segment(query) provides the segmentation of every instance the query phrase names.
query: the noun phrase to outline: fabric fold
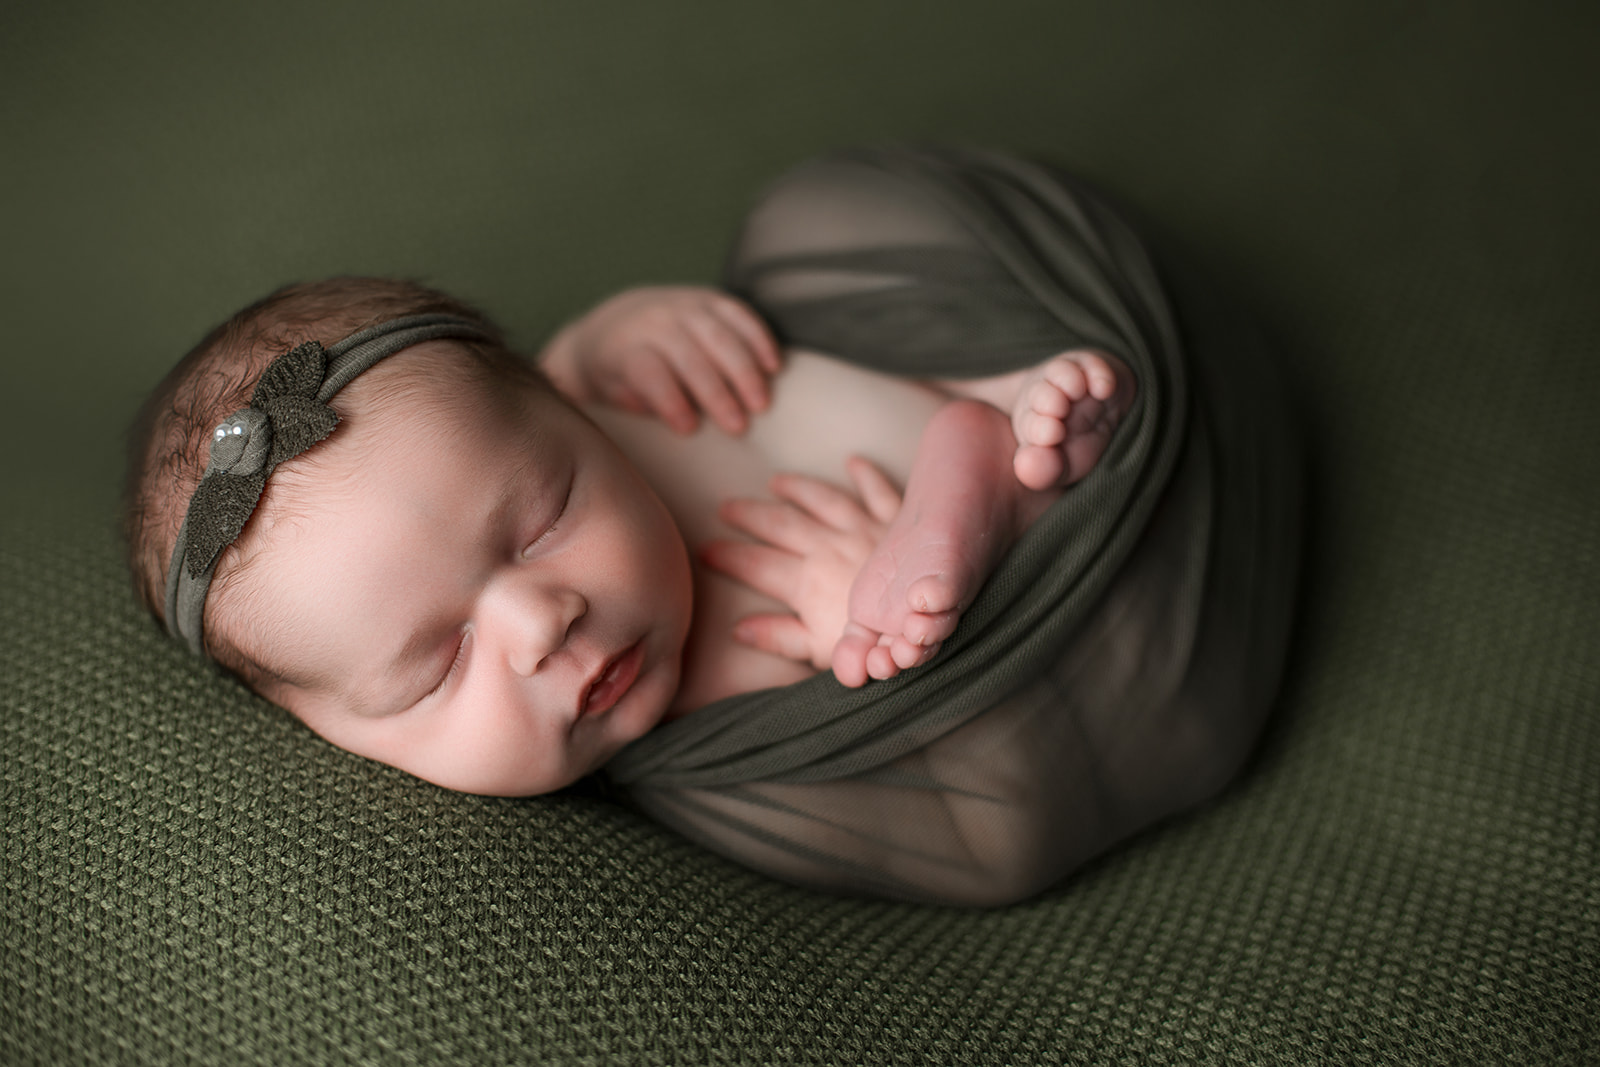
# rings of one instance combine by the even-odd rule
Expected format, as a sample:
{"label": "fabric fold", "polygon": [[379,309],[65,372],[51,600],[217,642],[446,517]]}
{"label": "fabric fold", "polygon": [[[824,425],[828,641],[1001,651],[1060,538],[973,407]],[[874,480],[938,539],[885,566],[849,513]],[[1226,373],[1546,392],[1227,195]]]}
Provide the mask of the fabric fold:
{"label": "fabric fold", "polygon": [[[1195,375],[1179,318],[1142,240],[1074,178],[1003,154],[887,147],[811,160],[778,181],[749,212],[726,267],[726,285],[761,311],[783,343],[831,355],[886,373],[918,378],[994,376],[1032,365],[1068,348],[1093,347],[1118,355],[1136,374],[1139,394],[1094,471],[1068,490],[1004,558],[933,663],[890,680],[848,690],[826,672],[794,685],[727,698],[659,728],[617,755],[606,774],[630,801],[701,843],[778,876],[822,888],[948,903],[998,903],[1036,892],[1115,840],[1213,793],[1235,770],[1257,735],[1281,667],[1298,545],[1297,460],[1259,341],[1200,339],[1199,349],[1216,363]],[[1237,481],[1242,505],[1221,498]]]}

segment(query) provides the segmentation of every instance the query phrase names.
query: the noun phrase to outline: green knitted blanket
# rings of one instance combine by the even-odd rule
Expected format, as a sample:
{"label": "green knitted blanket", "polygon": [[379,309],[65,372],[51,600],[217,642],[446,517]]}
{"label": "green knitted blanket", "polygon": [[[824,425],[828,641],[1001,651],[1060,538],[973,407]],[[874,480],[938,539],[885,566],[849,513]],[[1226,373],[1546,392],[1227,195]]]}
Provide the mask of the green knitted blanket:
{"label": "green knitted blanket", "polygon": [[[672,5],[460,5],[19,6],[0,17],[0,202],[7,204],[0,436],[8,461],[0,513],[0,1059],[5,1064],[810,1064],[1593,1063],[1600,1057],[1600,220],[1595,17],[1585,5],[1348,3],[1276,9],[1258,5],[820,3],[754,15],[730,2],[690,20]],[[1313,460],[1307,581],[1282,699],[1253,758],[1217,801],[1151,829],[1023,905],[981,912],[849,899],[783,885],[718,858],[599,796],[496,800],[451,794],[334,750],[276,709],[200,668],[136,610],[117,556],[103,465],[117,421],[206,323],[281,281],[343,270],[418,274],[477,298],[527,338],[628,281],[710,277],[745,194],[798,158],[839,144],[918,135],[996,144],[1070,163],[1143,209],[1267,326],[1290,371]]]}
{"label": "green knitted blanket", "polygon": [[[453,794],[330,748],[279,710],[199,668],[135,608],[103,522],[8,525],[0,554],[0,727],[5,739],[0,794],[0,1060],[9,1063],[875,1063],[1508,1062],[1577,1062],[1595,1043],[1600,954],[1597,753],[1593,507],[1569,499],[1548,528],[1569,531],[1566,544],[1519,523],[1519,552],[1494,550],[1498,538],[1466,537],[1433,565],[1457,572],[1420,583],[1423,602],[1396,603],[1394,569],[1428,558],[1441,533],[1429,520],[1402,526],[1397,561],[1325,569],[1291,698],[1256,761],[1218,804],[1144,835],[1038,899],[1004,910],[966,911],[835,898],[786,886],[717,858],[603,799],[574,795],[511,801]],[[1429,648],[1458,641],[1477,649],[1444,670]]]}

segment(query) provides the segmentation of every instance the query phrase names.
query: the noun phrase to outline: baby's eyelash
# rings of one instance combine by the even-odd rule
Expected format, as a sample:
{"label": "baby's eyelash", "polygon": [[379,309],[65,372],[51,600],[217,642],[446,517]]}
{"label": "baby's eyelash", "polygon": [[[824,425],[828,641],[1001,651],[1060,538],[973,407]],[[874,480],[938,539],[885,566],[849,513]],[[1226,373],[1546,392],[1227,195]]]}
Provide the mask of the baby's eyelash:
{"label": "baby's eyelash", "polygon": [[523,551],[524,556],[528,555],[532,550],[545,541],[553,534],[559,524],[559,516],[558,519],[549,526],[535,539],[526,546]]}
{"label": "baby's eyelash", "polygon": [[533,549],[550,537],[560,525],[571,499],[574,479],[569,479],[563,498],[555,517],[547,528],[534,540],[527,545],[522,551],[524,558],[531,553]]}
{"label": "baby's eyelash", "polygon": [[422,699],[429,699],[435,696],[444,689],[451,679],[458,671],[464,661],[467,644],[467,635],[463,634],[458,644],[450,666],[434,687]]}

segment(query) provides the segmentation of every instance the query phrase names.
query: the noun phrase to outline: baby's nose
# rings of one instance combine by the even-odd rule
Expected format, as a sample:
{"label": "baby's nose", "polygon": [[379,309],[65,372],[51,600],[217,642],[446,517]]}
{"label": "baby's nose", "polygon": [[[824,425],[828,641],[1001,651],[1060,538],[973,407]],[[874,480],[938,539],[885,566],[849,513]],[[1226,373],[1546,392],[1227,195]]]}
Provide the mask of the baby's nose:
{"label": "baby's nose", "polygon": [[572,624],[587,611],[587,604],[584,598],[574,590],[562,588],[529,591],[503,613],[506,630],[504,635],[507,660],[512,669],[521,676],[531,677],[548,657],[563,646]]}

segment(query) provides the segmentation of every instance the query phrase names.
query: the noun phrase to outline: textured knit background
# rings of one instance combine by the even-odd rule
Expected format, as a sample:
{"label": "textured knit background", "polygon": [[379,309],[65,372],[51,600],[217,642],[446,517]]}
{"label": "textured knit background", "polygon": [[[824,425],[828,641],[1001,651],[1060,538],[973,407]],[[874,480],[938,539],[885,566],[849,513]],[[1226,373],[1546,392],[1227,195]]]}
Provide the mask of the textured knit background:
{"label": "textured knit background", "polygon": [[[1600,1061],[1600,164],[1597,8],[1575,3],[927,3],[444,5],[365,4],[7,4],[0,13],[0,308],[5,326],[0,379],[0,1063],[72,1063],[1579,1063]],[[132,606],[110,531],[120,432],[140,395],[211,323],[281,282],[347,270],[417,275],[481,302],[528,346],[601,294],[631,282],[710,279],[739,209],[759,183],[806,154],[854,141],[925,136],[1046,154],[1118,192],[1212,272],[1274,335],[1300,398],[1316,464],[1305,606],[1280,712],[1240,781],[1211,806],[1145,834],[1033,902],[971,913],[821,897],[741,871],[594,797],[498,801],[450,794],[333,750],[284,715],[180,656]]]}

